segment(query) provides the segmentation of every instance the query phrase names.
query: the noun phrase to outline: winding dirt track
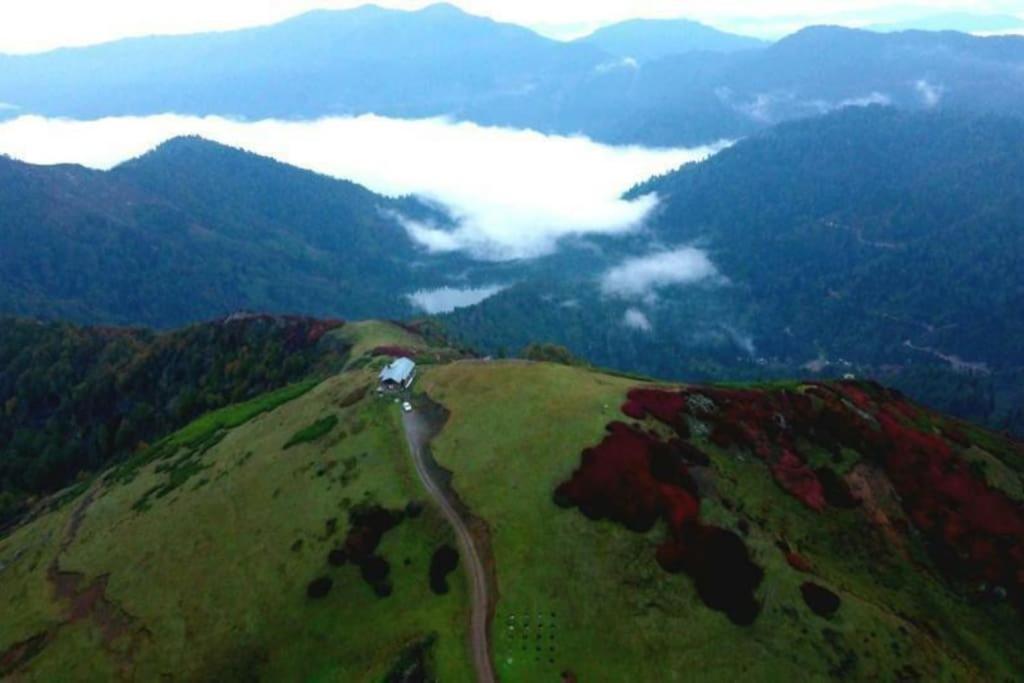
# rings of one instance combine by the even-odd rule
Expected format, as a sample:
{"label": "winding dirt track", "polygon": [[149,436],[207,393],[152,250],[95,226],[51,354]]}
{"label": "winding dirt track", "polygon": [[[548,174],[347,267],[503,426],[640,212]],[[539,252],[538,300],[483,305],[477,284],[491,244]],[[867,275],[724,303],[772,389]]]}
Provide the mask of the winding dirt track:
{"label": "winding dirt track", "polygon": [[460,552],[469,574],[472,589],[471,646],[474,665],[479,683],[495,683],[496,679],[491,660],[488,639],[488,608],[489,602],[487,578],[479,551],[465,521],[452,504],[441,487],[432,477],[425,463],[423,452],[430,438],[430,428],[417,412],[403,413],[403,424],[406,437],[416,470],[423,485],[441,510],[455,531],[460,548]]}

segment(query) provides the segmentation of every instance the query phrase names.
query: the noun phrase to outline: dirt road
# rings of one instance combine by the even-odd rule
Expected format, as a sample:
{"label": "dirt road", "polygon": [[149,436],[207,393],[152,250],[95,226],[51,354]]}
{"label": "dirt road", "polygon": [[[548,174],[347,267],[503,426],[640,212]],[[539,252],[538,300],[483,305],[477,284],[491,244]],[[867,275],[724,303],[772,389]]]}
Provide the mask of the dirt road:
{"label": "dirt road", "polygon": [[433,479],[425,462],[424,449],[430,440],[430,429],[423,417],[415,412],[403,413],[403,425],[410,452],[420,479],[430,495],[440,508],[455,531],[460,549],[460,553],[469,576],[471,587],[471,646],[474,665],[479,683],[492,683],[496,681],[490,655],[488,636],[488,608],[489,602],[487,578],[480,553],[465,521],[448,498],[440,485]]}

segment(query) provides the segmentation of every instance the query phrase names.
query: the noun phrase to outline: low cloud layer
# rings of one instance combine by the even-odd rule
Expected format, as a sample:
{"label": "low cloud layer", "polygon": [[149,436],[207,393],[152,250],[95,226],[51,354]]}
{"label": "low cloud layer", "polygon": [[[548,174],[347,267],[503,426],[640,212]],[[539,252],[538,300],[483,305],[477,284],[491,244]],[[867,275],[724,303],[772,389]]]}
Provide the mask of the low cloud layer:
{"label": "low cloud layer", "polygon": [[430,290],[420,290],[407,296],[410,302],[418,309],[428,314],[448,313],[456,309],[475,305],[493,296],[505,288],[501,286],[495,285],[481,288],[456,288],[446,287]]}
{"label": "low cloud layer", "polygon": [[669,286],[691,284],[718,277],[717,269],[704,252],[691,246],[674,250],[655,253],[647,256],[630,259],[607,271],[601,279],[601,290],[605,295],[626,299],[644,300],[656,295],[658,289]]}
{"label": "low cloud layer", "polygon": [[925,107],[930,108],[936,107],[941,101],[944,94],[945,88],[940,85],[933,84],[923,78],[915,83],[915,89],[920,97]]}
{"label": "low cloud layer", "polygon": [[867,94],[834,101],[822,99],[808,99],[799,97],[795,91],[780,91],[757,94],[749,98],[739,96],[727,87],[720,87],[714,92],[719,101],[752,120],[762,124],[773,124],[797,116],[809,116],[822,115],[835,111],[853,107],[867,107],[875,105],[890,106],[893,100],[889,95],[876,91]]}
{"label": "low cloud layer", "polygon": [[626,310],[623,319],[623,324],[628,328],[644,332],[651,332],[653,328],[651,322],[644,312],[636,308],[630,308]]}
{"label": "low cloud layer", "polygon": [[635,183],[713,154],[721,146],[692,149],[650,149],[602,145],[581,137],[550,136],[532,131],[488,127],[439,119],[401,120],[370,115],[351,118],[329,118],[306,122],[265,121],[242,122],[216,117],[164,115],[80,121],[24,116],[0,124],[0,152],[34,163],[75,163],[105,169],[147,151],[171,137],[192,134],[276,158],[290,164],[364,184],[372,190],[389,195],[418,194],[443,204],[452,212],[458,227],[448,232],[426,224],[407,224],[410,234],[429,250],[465,250],[480,258],[497,260],[535,257],[555,250],[560,239],[570,235],[623,233],[640,224],[658,201],[653,195],[626,202],[620,196]]}

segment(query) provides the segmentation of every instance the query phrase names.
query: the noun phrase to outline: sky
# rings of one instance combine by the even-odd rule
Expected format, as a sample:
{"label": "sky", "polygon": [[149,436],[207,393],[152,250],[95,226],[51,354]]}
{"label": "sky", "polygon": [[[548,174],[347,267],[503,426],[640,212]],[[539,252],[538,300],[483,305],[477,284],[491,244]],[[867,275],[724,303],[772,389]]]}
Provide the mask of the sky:
{"label": "sky", "polygon": [[[103,170],[140,155],[173,136],[191,134],[272,157],[295,166],[354,181],[385,195],[417,194],[445,205],[458,223],[453,231],[396,217],[427,252],[462,251],[480,259],[493,261],[536,257],[555,251],[562,237],[598,234],[619,234],[639,227],[659,200],[651,195],[626,202],[621,195],[639,182],[715,153],[722,145],[689,149],[650,149],[602,145],[581,137],[566,137],[438,119],[400,120],[371,115],[298,122],[267,120],[247,123],[220,118],[163,115],[82,121],[26,116],[0,123],[0,153],[36,164],[76,163]],[[664,275],[657,270],[651,277],[656,285]]]}
{"label": "sky", "polygon": [[[1024,15],[1024,0],[901,0],[897,5],[890,0],[780,0],[752,2],[743,0],[456,0],[452,3],[472,13],[530,26],[554,37],[572,37],[600,25],[635,17],[667,18],[686,17],[760,34],[781,34],[811,23],[841,23],[854,25],[957,10],[979,13],[1005,13]],[[0,52],[14,53],[37,52],[58,47],[91,44],[129,36],[186,33],[213,30],[226,30],[272,23],[316,8],[348,8],[366,3],[359,0],[0,0]],[[412,10],[432,3],[424,0],[378,0],[375,4]]]}

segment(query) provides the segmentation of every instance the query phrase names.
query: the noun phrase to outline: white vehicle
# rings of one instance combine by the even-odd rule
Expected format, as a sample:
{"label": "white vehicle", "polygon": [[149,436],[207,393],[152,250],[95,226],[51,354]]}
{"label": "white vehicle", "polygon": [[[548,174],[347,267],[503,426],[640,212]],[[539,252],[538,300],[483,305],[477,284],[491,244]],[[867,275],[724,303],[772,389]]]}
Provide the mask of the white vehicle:
{"label": "white vehicle", "polygon": [[413,408],[410,402],[406,401],[402,403],[402,410],[405,412],[412,412]]}

